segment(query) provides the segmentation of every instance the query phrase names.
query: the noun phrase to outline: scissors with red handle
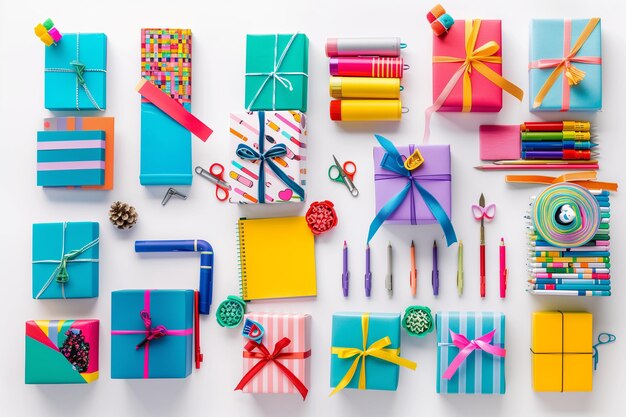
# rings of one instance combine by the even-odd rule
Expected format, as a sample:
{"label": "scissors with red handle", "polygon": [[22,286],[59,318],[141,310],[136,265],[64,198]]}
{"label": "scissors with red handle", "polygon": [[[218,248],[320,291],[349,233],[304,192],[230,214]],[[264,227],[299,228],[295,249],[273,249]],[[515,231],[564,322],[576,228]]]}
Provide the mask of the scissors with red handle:
{"label": "scissors with red handle", "polygon": [[357,197],[359,193],[353,182],[353,179],[356,173],[356,164],[351,161],[346,161],[343,165],[339,163],[336,157],[333,155],[334,164],[329,167],[328,172],[328,177],[333,181],[343,183],[347,188],[353,197]]}
{"label": "scissors with red handle", "polygon": [[231,190],[231,186],[224,180],[224,166],[218,163],[215,163],[210,166],[208,171],[198,165],[195,169],[196,174],[197,174],[208,180],[216,185],[215,195],[218,200],[223,202],[227,200],[229,196],[229,191]]}

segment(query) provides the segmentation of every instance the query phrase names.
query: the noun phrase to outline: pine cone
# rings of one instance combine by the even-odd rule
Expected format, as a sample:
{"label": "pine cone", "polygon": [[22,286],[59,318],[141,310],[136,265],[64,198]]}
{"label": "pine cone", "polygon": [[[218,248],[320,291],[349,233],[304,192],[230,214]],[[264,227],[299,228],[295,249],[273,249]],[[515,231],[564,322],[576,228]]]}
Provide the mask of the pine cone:
{"label": "pine cone", "polygon": [[133,227],[137,221],[138,215],[134,207],[130,206],[129,204],[117,201],[111,205],[109,212],[109,218],[112,223],[119,229],[128,229]]}

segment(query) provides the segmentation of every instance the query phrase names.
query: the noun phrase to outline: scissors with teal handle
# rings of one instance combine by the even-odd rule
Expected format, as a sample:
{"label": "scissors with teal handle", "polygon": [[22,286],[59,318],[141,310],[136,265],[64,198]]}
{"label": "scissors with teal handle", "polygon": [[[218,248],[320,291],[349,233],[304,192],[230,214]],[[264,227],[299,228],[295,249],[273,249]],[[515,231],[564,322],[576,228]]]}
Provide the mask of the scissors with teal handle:
{"label": "scissors with teal handle", "polygon": [[353,182],[354,175],[356,174],[356,164],[351,161],[346,161],[343,165],[339,163],[336,157],[333,155],[334,164],[329,167],[328,172],[328,177],[333,181],[343,183],[347,188],[353,197],[357,197],[359,193]]}

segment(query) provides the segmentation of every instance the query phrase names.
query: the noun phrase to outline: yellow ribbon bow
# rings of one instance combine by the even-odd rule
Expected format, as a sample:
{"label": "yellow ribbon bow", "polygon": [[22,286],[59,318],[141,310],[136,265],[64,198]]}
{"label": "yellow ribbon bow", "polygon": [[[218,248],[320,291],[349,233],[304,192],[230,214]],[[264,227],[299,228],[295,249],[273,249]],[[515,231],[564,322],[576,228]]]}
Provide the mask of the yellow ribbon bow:
{"label": "yellow ribbon bow", "polygon": [[412,370],[416,370],[417,364],[405,358],[399,357],[400,348],[385,348],[391,344],[390,338],[386,336],[378,340],[367,347],[367,343],[369,323],[369,313],[364,313],[361,319],[363,349],[348,347],[331,347],[331,353],[336,355],[341,359],[348,359],[354,357],[352,365],[341,380],[330,394],[331,396],[343,389],[350,383],[356,372],[360,360],[361,366],[359,378],[358,389],[362,390],[366,388],[366,374],[365,370],[366,358],[370,356],[401,366],[406,367]]}
{"label": "yellow ribbon bow", "polygon": [[597,175],[596,171],[584,171],[582,172],[578,172],[565,174],[558,177],[534,175],[507,175],[504,180],[508,183],[524,183],[547,184],[553,184],[565,182],[573,182],[587,189],[612,191],[616,192],[618,188],[618,184],[613,182],[604,182],[596,181]]}
{"label": "yellow ribbon bow", "polygon": [[[497,73],[484,63],[495,63],[502,64],[502,57],[493,55],[498,52],[500,46],[494,41],[490,41],[477,48],[475,46],[481,23],[481,19],[476,19],[472,21],[466,20],[465,25],[466,56],[464,58],[447,56],[433,56],[433,63],[445,63],[462,62],[461,66],[450,80],[448,84],[452,84],[450,88],[454,86],[462,73],[463,75],[463,112],[470,112],[472,103],[472,93],[471,74],[473,68],[484,76],[490,81],[498,86],[521,101],[524,93],[521,89]],[[447,97],[447,93],[445,97],[441,97],[437,101],[442,99],[441,106]],[[448,87],[447,85],[444,92]]]}

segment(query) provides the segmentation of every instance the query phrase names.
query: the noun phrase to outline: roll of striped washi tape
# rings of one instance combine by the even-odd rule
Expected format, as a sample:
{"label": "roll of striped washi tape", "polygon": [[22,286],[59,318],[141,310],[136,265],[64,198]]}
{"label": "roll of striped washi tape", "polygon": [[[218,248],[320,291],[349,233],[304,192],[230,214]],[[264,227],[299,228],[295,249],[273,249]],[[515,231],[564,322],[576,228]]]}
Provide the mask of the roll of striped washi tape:
{"label": "roll of striped washi tape", "polygon": [[593,238],[597,231],[601,222],[599,204],[595,198],[587,189],[572,183],[564,183],[550,186],[538,195],[531,210],[533,226],[538,234],[551,245],[558,247],[575,247],[582,246]]}

